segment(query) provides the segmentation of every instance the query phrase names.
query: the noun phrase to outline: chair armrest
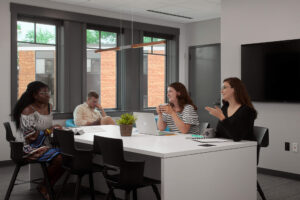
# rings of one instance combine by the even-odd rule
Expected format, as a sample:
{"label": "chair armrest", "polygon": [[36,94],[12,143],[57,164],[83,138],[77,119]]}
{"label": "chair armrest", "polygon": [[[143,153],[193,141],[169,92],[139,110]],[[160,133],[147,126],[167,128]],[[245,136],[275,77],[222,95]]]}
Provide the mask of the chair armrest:
{"label": "chair armrest", "polygon": [[109,165],[105,165],[103,166],[104,172],[104,173],[108,175],[110,171],[111,172],[117,173],[115,172],[119,173],[120,169],[119,171],[119,168],[110,166]]}

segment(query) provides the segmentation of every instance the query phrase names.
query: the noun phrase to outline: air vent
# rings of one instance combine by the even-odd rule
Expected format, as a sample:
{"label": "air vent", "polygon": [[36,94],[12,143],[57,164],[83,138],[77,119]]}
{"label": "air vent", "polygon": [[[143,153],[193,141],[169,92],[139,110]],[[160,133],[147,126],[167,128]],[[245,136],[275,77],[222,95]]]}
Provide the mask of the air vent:
{"label": "air vent", "polygon": [[194,18],[180,15],[178,15],[170,13],[163,12],[154,10],[148,10],[146,11],[151,12],[164,15],[172,16],[182,18],[188,19],[192,19]]}

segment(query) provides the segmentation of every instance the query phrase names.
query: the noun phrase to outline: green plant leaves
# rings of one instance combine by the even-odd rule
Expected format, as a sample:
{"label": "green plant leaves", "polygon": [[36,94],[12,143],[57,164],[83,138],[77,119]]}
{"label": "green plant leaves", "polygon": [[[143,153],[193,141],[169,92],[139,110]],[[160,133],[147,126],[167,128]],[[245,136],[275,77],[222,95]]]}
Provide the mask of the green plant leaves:
{"label": "green plant leaves", "polygon": [[120,119],[118,121],[117,119],[117,124],[119,125],[123,124],[121,125],[130,125],[134,124],[137,119],[137,118],[132,115],[134,114],[126,113],[124,114],[122,114]]}

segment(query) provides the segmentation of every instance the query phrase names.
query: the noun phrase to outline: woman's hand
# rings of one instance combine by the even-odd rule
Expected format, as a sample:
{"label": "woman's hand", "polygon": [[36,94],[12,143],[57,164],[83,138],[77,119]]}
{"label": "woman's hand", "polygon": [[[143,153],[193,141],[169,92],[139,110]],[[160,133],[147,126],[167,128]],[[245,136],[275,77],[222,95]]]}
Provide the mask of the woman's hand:
{"label": "woman's hand", "polygon": [[173,108],[169,105],[163,105],[165,106],[160,106],[160,108],[161,112],[166,113],[170,115],[172,115],[174,112]]}
{"label": "woman's hand", "polygon": [[156,110],[157,114],[161,116],[162,114],[160,107],[162,105],[160,105],[156,107]]}
{"label": "woman's hand", "polygon": [[37,159],[43,155],[44,153],[50,149],[50,147],[45,146],[41,146],[43,147],[38,148],[33,154],[28,157],[28,159],[36,160]]}
{"label": "woman's hand", "polygon": [[204,108],[209,112],[209,114],[214,116],[220,120],[221,121],[222,121],[226,118],[225,117],[222,111],[219,107],[215,106],[215,108],[209,107],[208,106]]}

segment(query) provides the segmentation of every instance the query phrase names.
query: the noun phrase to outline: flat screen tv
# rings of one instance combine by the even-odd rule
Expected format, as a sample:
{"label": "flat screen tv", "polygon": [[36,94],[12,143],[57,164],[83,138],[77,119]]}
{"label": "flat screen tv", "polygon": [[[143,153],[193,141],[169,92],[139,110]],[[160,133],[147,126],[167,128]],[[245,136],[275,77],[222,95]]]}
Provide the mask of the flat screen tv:
{"label": "flat screen tv", "polygon": [[253,101],[270,102],[300,102],[300,39],[295,40],[291,40],[262,43],[248,44],[241,45],[241,78],[245,85],[248,91],[250,96]]}

